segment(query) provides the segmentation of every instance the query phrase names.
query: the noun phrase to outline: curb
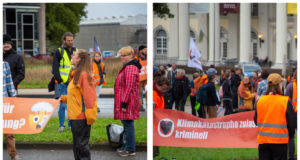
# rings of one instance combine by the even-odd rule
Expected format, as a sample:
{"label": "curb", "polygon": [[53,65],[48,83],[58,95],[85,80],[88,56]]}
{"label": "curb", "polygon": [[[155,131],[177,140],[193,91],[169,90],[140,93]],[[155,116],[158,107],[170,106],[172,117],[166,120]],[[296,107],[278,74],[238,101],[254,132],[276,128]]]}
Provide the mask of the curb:
{"label": "curb", "polygon": [[[16,142],[16,148],[19,149],[36,149],[55,150],[71,150],[73,149],[73,145],[72,143],[68,143],[52,142],[54,143],[48,142]],[[108,143],[97,143],[95,144],[89,144],[91,150],[96,150],[111,151],[115,151],[117,147],[117,145]],[[137,144],[136,147],[136,151],[139,152],[146,152],[147,150],[147,144]],[[3,148],[6,149],[6,143],[3,143]]]}

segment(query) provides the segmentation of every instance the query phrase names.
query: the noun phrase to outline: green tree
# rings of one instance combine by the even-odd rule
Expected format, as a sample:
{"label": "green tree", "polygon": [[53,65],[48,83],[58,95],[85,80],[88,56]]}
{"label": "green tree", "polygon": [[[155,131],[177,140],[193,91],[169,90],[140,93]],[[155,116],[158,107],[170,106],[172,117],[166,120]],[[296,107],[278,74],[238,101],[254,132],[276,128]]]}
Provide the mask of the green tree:
{"label": "green tree", "polygon": [[173,18],[174,16],[170,11],[170,10],[167,4],[165,3],[155,3],[154,2],[153,7],[154,14],[161,18]]}
{"label": "green tree", "polygon": [[58,46],[62,44],[62,37],[65,32],[70,32],[74,34],[78,33],[80,28],[79,24],[82,18],[87,17],[87,12],[85,11],[86,3],[47,3],[46,6],[46,28],[47,46],[47,50],[53,53],[53,47],[57,48]]}

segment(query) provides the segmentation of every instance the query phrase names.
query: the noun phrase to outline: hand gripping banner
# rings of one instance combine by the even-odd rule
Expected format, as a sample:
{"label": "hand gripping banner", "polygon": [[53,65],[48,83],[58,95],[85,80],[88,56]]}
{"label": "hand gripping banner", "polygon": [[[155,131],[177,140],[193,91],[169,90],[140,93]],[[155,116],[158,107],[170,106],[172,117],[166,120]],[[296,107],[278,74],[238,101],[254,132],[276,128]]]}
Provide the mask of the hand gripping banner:
{"label": "hand gripping banner", "polygon": [[58,100],[48,99],[26,98],[11,97],[7,98],[3,98],[3,133],[8,134],[33,134],[42,132],[48,121],[51,117],[57,106],[58,106],[59,102]]}
{"label": "hand gripping banner", "polygon": [[245,112],[233,114],[226,116],[217,118],[207,119],[202,119],[185,112],[174,110],[164,109],[166,110],[158,109],[154,109],[153,114],[153,145],[156,146],[188,147],[222,148],[257,148],[258,145],[256,141],[257,133],[257,129],[253,119],[254,115],[254,111]]}

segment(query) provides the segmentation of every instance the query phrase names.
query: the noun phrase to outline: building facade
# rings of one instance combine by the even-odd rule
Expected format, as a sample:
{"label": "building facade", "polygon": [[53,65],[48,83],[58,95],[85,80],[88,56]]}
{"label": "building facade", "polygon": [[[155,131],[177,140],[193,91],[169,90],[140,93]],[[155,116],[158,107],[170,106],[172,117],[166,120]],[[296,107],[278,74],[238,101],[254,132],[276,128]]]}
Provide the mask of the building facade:
{"label": "building facade", "polygon": [[3,4],[3,32],[4,34],[8,34],[12,37],[13,45],[14,43],[13,48],[19,53],[24,53],[32,56],[33,55],[37,55],[38,53],[39,45],[38,22],[38,13],[40,8],[40,4],[27,4],[23,3],[25,4]]}
{"label": "building facade", "polygon": [[147,44],[147,16],[139,14],[140,15],[132,16],[123,17],[125,16],[117,17],[113,17],[107,18],[109,17],[95,19],[91,19],[83,20],[80,24],[80,31],[75,38],[74,43],[76,47],[89,50],[89,49],[94,47],[94,36],[97,40],[101,51],[113,51],[116,53],[121,47],[129,45],[135,48],[142,44]]}
{"label": "building facade", "polygon": [[153,27],[154,57],[154,64],[176,63],[180,65],[186,65],[189,51],[189,38],[192,37],[196,43],[202,55],[201,62],[205,65],[216,64],[214,65],[237,64],[244,62],[252,62],[253,58],[256,57],[261,60],[268,58],[274,68],[281,68],[283,63],[297,60],[297,13],[289,13],[288,4],[284,3],[273,4],[269,3],[215,3],[207,4],[203,3],[199,4],[169,3],[168,5],[171,13],[175,16],[172,18],[162,19],[154,15]]}

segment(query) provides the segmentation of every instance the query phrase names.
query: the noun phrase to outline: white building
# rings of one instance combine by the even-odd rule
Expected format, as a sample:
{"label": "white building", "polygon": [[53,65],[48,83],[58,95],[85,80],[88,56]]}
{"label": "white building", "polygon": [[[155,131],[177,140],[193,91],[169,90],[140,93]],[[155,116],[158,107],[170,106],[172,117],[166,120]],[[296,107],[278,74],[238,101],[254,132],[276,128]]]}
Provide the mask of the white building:
{"label": "white building", "polygon": [[272,63],[274,68],[281,68],[284,60],[288,61],[297,59],[297,50],[296,46],[297,40],[297,14],[290,14],[290,9],[287,9],[288,4],[284,3],[275,4],[257,3],[219,3],[212,4],[204,3],[192,4],[182,3],[169,3],[168,5],[171,13],[175,16],[171,18],[162,19],[155,15],[153,24],[154,44],[154,65],[172,63],[176,63],[180,65],[186,65],[189,51],[189,37],[193,37],[202,55],[201,61],[205,65],[213,64],[220,65],[226,62],[235,60],[236,63],[247,62],[252,62],[253,55],[261,59],[268,58]]}

